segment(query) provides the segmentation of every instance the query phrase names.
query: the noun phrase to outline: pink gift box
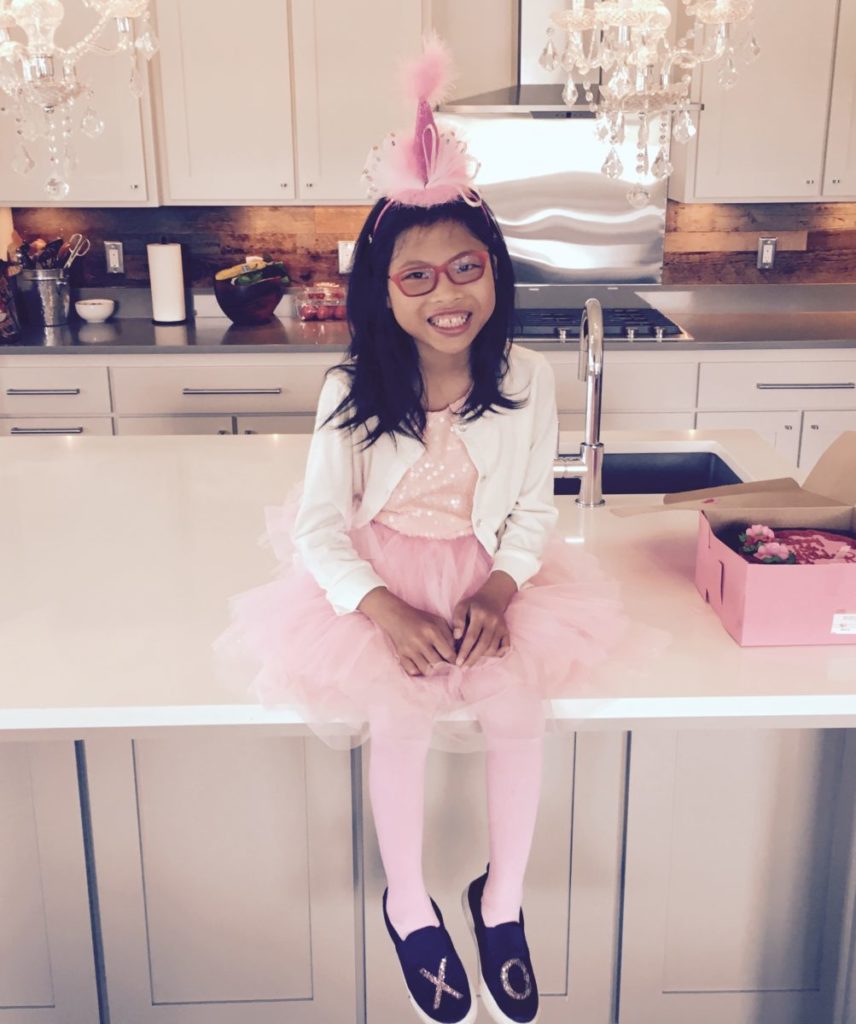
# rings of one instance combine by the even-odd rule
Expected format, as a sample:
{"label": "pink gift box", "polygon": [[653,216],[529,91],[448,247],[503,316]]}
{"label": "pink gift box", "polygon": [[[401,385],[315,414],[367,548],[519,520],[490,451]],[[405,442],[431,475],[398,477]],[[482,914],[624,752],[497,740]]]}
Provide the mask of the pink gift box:
{"label": "pink gift box", "polygon": [[802,486],[790,478],[739,484],[665,495],[662,510],[697,509],[699,514],[695,583],[699,592],[719,617],[728,632],[741,646],[856,644],[856,564],[752,564],[717,538],[716,531],[734,525],[764,524],[774,529],[789,527],[856,532],[856,431],[844,433],[830,445]]}

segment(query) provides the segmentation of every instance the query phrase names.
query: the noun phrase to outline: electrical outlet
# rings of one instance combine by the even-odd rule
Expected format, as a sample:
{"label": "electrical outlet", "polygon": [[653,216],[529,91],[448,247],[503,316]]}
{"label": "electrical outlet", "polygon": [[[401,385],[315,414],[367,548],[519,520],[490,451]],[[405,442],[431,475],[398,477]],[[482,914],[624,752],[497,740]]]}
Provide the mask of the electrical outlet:
{"label": "electrical outlet", "polygon": [[123,243],[118,241],[104,241],[107,272],[109,274],[124,274]]}
{"label": "electrical outlet", "polygon": [[771,269],[774,267],[777,243],[777,237],[759,237],[758,241],[757,266],[758,269]]}
{"label": "electrical outlet", "polygon": [[354,240],[346,241],[340,240],[338,243],[338,270],[340,274],[347,274],[351,272],[351,268],[355,244]]}

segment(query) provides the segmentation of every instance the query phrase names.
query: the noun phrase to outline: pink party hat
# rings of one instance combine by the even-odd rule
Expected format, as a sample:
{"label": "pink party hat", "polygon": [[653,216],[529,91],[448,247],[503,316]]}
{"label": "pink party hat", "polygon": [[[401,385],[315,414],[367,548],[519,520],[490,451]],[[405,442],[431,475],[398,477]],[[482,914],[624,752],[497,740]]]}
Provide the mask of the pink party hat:
{"label": "pink party hat", "polygon": [[451,56],[446,45],[433,33],[424,39],[422,56],[405,68],[405,88],[417,105],[416,124],[413,136],[392,132],[371,150],[363,175],[367,183],[369,197],[376,200],[385,196],[391,203],[427,207],[452,201],[459,198],[474,206],[481,205],[481,198],[473,182],[479,163],[467,153],[466,144],[451,130],[439,131],[433,116],[433,106],[445,99],[451,80]]}

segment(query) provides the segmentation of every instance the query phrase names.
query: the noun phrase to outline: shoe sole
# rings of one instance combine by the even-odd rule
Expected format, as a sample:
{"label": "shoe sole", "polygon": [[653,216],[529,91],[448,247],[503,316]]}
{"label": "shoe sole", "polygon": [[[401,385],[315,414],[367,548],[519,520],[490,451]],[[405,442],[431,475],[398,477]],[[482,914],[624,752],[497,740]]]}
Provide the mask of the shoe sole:
{"label": "shoe sole", "polygon": [[[436,1018],[428,1016],[419,1006],[408,990],[408,998],[412,1008],[418,1018],[425,1024],[439,1024]],[[471,1008],[466,1016],[453,1024],[473,1024],[476,1020],[478,1010],[476,1002],[474,998],[471,999]]]}
{"label": "shoe sole", "polygon": [[[490,1017],[498,1024],[519,1024],[521,1023],[505,1015],[496,1002],[482,974],[479,950],[475,927],[469,903],[468,896],[469,886],[462,892],[462,907],[465,919],[471,934],[475,948],[478,968],[479,994]],[[535,1016],[526,1024],[537,1024],[540,1011],[540,1006]]]}

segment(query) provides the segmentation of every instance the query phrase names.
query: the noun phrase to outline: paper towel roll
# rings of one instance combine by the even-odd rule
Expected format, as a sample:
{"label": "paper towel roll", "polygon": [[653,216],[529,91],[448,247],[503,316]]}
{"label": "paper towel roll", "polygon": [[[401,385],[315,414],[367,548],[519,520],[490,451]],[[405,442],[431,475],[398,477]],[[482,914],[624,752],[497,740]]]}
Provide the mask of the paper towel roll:
{"label": "paper towel roll", "polygon": [[147,245],[147,250],[152,298],[153,322],[158,323],[183,323],[186,318],[185,296],[181,257],[181,246],[177,243],[153,243]]}

